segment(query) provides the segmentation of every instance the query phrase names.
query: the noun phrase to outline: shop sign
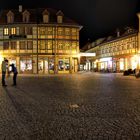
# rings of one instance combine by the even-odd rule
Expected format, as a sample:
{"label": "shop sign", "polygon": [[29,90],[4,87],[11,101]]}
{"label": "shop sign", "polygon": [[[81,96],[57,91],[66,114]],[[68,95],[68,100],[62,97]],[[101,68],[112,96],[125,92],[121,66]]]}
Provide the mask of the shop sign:
{"label": "shop sign", "polygon": [[9,38],[12,39],[17,39],[26,38],[26,35],[10,35]]}
{"label": "shop sign", "polygon": [[112,61],[112,57],[107,57],[106,58],[102,58],[101,57],[100,62],[108,61]]}

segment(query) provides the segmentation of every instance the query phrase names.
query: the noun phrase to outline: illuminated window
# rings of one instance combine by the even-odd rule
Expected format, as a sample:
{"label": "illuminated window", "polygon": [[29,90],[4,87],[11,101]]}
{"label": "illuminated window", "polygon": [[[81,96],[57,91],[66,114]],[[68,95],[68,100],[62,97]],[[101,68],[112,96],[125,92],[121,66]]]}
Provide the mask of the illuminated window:
{"label": "illuminated window", "polygon": [[56,14],[57,16],[57,21],[58,23],[62,23],[63,21],[63,16],[64,16],[63,12],[59,10]]}
{"label": "illuminated window", "polygon": [[8,28],[4,28],[4,35],[9,35],[9,29]]}
{"label": "illuminated window", "polygon": [[28,41],[27,44],[27,48],[28,50],[32,50],[33,48],[33,42],[32,41]]}
{"label": "illuminated window", "polygon": [[61,16],[57,16],[57,21],[58,23],[62,23],[63,19],[63,17]]}
{"label": "illuminated window", "polygon": [[11,34],[14,35],[16,34],[16,28],[11,28]]}
{"label": "illuminated window", "polygon": [[77,49],[77,43],[76,42],[72,42],[72,53],[76,53]]}
{"label": "illuminated window", "polygon": [[65,41],[65,49],[67,50],[71,49],[70,48],[71,43],[67,41],[66,43]]}
{"label": "illuminated window", "polygon": [[47,48],[48,50],[52,50],[52,45],[53,47],[52,42],[53,41],[48,41],[47,44]]}
{"label": "illuminated window", "polygon": [[62,39],[64,34],[63,29],[64,28],[59,27],[58,30],[58,38],[61,38]]}
{"label": "illuminated window", "polygon": [[65,28],[65,35],[69,35],[68,36],[71,34],[70,29],[71,28]]}
{"label": "illuminated window", "polygon": [[39,41],[39,50],[45,50],[45,41]]}
{"label": "illuminated window", "polygon": [[39,30],[39,35],[45,35],[45,28],[44,27],[40,27]]}
{"label": "illuminated window", "polygon": [[58,35],[63,35],[63,28],[58,28]]}
{"label": "illuminated window", "polygon": [[43,15],[43,21],[44,23],[48,23],[49,21],[49,15]]}
{"label": "illuminated window", "polygon": [[45,9],[42,14],[43,14],[43,21],[44,23],[48,23],[49,21],[49,13],[47,9]]}
{"label": "illuminated window", "polygon": [[20,50],[25,50],[26,48],[25,41],[20,41]]}
{"label": "illuminated window", "polygon": [[54,31],[52,27],[48,27],[50,28],[47,28],[47,38],[51,39],[53,37]]}
{"label": "illuminated window", "polygon": [[77,31],[76,28],[73,28],[72,31],[72,35],[77,35]]}
{"label": "illuminated window", "polygon": [[61,50],[63,49],[63,43],[64,42],[60,41],[58,43],[58,49]]}
{"label": "illuminated window", "polygon": [[72,31],[72,39],[77,39],[77,32],[76,28],[73,28]]}

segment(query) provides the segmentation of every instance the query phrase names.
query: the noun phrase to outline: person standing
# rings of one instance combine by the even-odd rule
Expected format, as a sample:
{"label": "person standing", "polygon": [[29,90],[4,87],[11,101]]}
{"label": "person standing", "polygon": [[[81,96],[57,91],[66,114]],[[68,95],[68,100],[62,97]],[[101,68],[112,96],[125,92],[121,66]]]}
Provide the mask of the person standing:
{"label": "person standing", "polygon": [[3,62],[2,60],[1,71],[2,69],[2,86],[7,86],[5,82],[5,78],[7,69],[8,61],[5,57]]}
{"label": "person standing", "polygon": [[13,63],[10,65],[12,68],[13,69],[9,72],[13,72],[13,86],[16,86],[17,84],[16,80],[17,78],[17,73],[18,75],[17,69]]}

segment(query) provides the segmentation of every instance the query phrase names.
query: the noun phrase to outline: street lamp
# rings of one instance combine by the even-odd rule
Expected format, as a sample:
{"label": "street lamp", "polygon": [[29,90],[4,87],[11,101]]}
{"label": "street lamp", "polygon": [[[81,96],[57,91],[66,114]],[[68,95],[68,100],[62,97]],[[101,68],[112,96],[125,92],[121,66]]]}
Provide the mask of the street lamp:
{"label": "street lamp", "polygon": [[0,53],[0,64],[1,64],[3,60],[3,57]]}

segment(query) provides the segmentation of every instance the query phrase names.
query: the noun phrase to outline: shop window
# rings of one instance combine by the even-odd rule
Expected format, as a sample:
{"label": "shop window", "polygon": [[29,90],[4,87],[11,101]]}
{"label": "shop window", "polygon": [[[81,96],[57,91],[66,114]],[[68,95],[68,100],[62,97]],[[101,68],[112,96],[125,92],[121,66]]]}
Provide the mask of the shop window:
{"label": "shop window", "polygon": [[66,72],[68,70],[70,70],[70,63],[69,59],[65,59],[65,68]]}
{"label": "shop window", "polygon": [[9,42],[4,42],[3,45],[4,49],[3,47],[4,50],[9,50]]}
{"label": "shop window", "polygon": [[21,72],[28,72],[32,71],[32,60],[28,60],[24,59],[26,60],[20,60],[20,68]]}
{"label": "shop window", "polygon": [[49,60],[49,70],[55,71],[54,70],[54,60],[55,59],[51,58]]}
{"label": "shop window", "polygon": [[59,59],[58,62],[58,70],[61,71],[66,71],[70,70],[70,64],[69,59]]}
{"label": "shop window", "polygon": [[43,73],[43,67],[44,65],[43,60],[39,60],[38,63],[38,69],[39,73]]}
{"label": "shop window", "polygon": [[[14,59],[9,59],[9,65],[14,64],[15,67],[16,65],[16,60]],[[12,69],[11,65],[9,68],[9,71],[13,70]]]}
{"label": "shop window", "polygon": [[64,69],[64,63],[63,59],[59,59],[58,64],[58,69],[59,71],[63,71]]}
{"label": "shop window", "polygon": [[9,35],[9,29],[8,28],[4,28],[4,35]]}

